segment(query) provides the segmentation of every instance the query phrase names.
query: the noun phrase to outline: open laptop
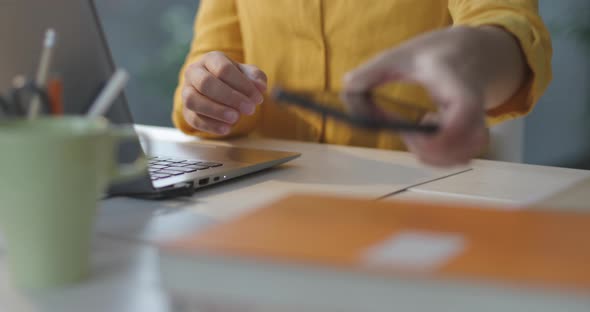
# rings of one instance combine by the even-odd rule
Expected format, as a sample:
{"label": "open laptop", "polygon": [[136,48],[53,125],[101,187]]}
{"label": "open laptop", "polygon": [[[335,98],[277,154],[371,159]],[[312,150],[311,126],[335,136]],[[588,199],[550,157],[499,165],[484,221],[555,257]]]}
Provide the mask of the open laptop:
{"label": "open laptop", "polygon": [[[84,114],[105,83],[113,74],[115,67],[92,0],[0,0],[0,91],[5,91],[10,88],[13,77],[20,74],[34,77],[40,54],[43,37],[46,29],[53,28],[58,32],[58,43],[52,68],[64,79],[64,106],[66,114]],[[109,194],[114,195],[128,195],[152,197],[172,196],[192,193],[195,189],[207,186],[278,165],[298,157],[298,153],[216,146],[195,142],[189,144],[153,141],[152,146],[149,171],[147,168],[144,178],[111,187]],[[106,115],[113,124],[133,124],[124,96],[121,96]],[[143,152],[139,140],[122,145],[119,157],[120,162],[129,162]]]}

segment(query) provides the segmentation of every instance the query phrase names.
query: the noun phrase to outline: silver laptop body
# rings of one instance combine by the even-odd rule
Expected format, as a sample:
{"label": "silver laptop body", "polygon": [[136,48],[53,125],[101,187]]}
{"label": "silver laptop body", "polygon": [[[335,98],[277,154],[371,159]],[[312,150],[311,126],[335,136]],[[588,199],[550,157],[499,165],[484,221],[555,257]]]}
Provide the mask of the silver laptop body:
{"label": "silver laptop body", "polygon": [[[64,82],[64,106],[66,114],[83,114],[114,71],[115,67],[94,4],[92,0],[0,0],[0,92],[4,92],[10,88],[13,77],[20,74],[30,77],[34,77],[40,54],[43,37],[46,29],[53,28],[58,32],[58,43],[52,68],[59,73]],[[278,165],[298,157],[298,153],[225,147],[200,143],[180,143],[153,141],[150,152],[151,164],[144,177],[128,183],[112,186],[109,192],[112,195],[124,195],[154,197],[173,196],[191,194],[194,190]],[[133,124],[125,97],[121,96],[106,116],[114,124]],[[119,157],[120,163],[129,162],[143,152],[138,140],[122,145]]]}

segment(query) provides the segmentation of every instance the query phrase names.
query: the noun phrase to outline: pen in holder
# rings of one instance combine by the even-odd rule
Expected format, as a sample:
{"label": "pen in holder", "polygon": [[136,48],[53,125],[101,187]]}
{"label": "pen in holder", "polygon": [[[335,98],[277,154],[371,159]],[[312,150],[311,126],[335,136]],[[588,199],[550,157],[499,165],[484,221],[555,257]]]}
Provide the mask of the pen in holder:
{"label": "pen in holder", "polygon": [[38,98],[39,102],[47,112],[49,108],[50,99],[46,90],[38,86],[32,80],[27,80],[22,76],[17,76],[13,81],[13,86],[5,96],[0,96],[0,108],[4,116],[7,116],[13,118],[25,118],[29,109],[29,101],[34,98]]}
{"label": "pen in holder", "polygon": [[132,125],[120,126],[111,125],[103,116],[126,84],[129,75],[123,70],[118,70],[103,90],[86,116],[70,116],[29,118],[29,101],[35,97],[47,113],[61,111],[61,85],[52,86],[50,81],[46,89],[22,77],[15,79],[13,88],[0,104],[5,114],[12,117],[0,121],[0,146],[10,147],[0,152],[0,162],[11,165],[3,167],[0,177],[0,228],[6,240],[8,264],[14,281],[20,287],[30,289],[44,289],[62,286],[82,280],[89,275],[90,236],[98,198],[102,196],[108,184],[125,181],[143,176],[147,173],[147,159],[143,153],[130,164],[118,164],[117,150],[124,141],[135,140],[136,136]]}
{"label": "pen in holder", "polygon": [[[43,88],[46,86],[49,75],[51,69],[51,65],[53,58],[54,50],[56,43],[57,38],[57,34],[55,30],[50,28],[46,32],[44,37],[42,51],[40,59],[36,76],[35,81],[36,86]],[[38,117],[40,111],[41,101],[40,97],[35,95],[31,98],[29,107],[27,111],[27,119],[34,119]],[[46,100],[46,104],[48,103]]]}
{"label": "pen in holder", "polygon": [[0,95],[0,117],[2,116],[6,116],[10,108],[10,104],[9,103],[5,98]]}

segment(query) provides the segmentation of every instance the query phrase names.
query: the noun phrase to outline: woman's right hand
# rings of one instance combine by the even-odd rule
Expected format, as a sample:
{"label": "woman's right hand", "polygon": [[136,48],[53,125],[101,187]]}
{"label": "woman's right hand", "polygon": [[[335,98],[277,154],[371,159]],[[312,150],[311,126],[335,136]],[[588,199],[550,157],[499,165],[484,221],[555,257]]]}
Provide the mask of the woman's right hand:
{"label": "woman's right hand", "polygon": [[267,78],[264,72],[254,65],[240,64],[233,61],[221,52],[210,52],[203,56],[199,61],[188,66],[185,72],[185,81],[181,91],[183,102],[183,114],[187,123],[197,130],[218,135],[226,135],[230,133],[232,127],[240,118],[242,114],[253,115],[257,106],[263,102],[263,93],[267,88]]}

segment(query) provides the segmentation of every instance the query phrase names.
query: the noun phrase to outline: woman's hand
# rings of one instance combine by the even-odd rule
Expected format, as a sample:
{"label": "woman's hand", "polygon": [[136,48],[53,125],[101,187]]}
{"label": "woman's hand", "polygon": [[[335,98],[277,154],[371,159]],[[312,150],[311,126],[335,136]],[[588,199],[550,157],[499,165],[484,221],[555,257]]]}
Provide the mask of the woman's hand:
{"label": "woman's hand", "polygon": [[388,82],[401,81],[420,84],[427,89],[438,108],[438,112],[425,116],[425,121],[437,121],[440,125],[440,131],[434,135],[404,134],[402,136],[409,150],[417,155],[422,162],[436,166],[448,166],[465,164],[482,152],[489,142],[489,133],[485,121],[485,112],[504,103],[520,88],[527,76],[527,66],[519,44],[513,36],[501,28],[487,26],[479,28],[461,27],[453,27],[423,35],[411,40],[397,48],[386,51],[367,63],[346,75],[345,82],[347,91],[366,91]]}
{"label": "woman's hand", "polygon": [[267,77],[257,66],[236,63],[221,52],[210,52],[202,57],[199,61],[188,66],[185,72],[185,81],[182,91],[182,96],[184,105],[183,110],[184,117],[188,124],[198,130],[218,135],[227,135],[231,131],[231,127],[237,122],[242,114],[253,115],[257,106],[263,102],[263,93],[267,87]]}

